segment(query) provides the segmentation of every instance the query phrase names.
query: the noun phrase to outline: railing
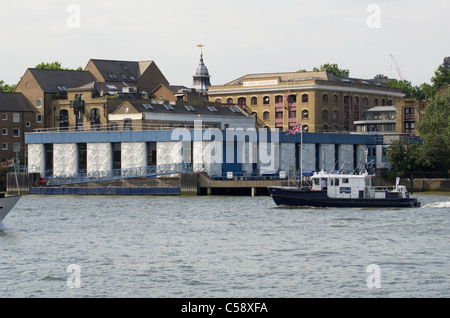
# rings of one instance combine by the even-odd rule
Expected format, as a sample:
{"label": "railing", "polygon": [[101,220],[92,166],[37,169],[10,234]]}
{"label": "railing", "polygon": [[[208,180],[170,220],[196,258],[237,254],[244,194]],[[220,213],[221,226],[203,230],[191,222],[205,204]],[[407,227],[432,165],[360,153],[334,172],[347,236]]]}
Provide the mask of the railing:
{"label": "railing", "polygon": [[148,177],[153,177],[171,174],[176,174],[184,172],[189,172],[193,170],[192,164],[188,163],[178,163],[174,164],[167,164],[134,168],[122,169],[115,169],[111,170],[81,173],[74,175],[69,175],[49,176],[46,181],[48,186],[52,186],[73,184],[93,182],[106,181],[129,178]]}
{"label": "railing", "polygon": [[[193,124],[153,124],[135,123],[127,125],[110,123],[111,124],[101,124],[91,125],[89,121],[89,127],[79,126],[56,127],[50,128],[44,128],[34,129],[34,132],[41,133],[68,132],[75,132],[98,131],[133,131],[131,130],[140,131],[165,130],[173,130],[179,128],[184,128],[188,129],[201,128]],[[202,124],[201,129],[217,128],[220,129],[220,124],[210,125]]]}

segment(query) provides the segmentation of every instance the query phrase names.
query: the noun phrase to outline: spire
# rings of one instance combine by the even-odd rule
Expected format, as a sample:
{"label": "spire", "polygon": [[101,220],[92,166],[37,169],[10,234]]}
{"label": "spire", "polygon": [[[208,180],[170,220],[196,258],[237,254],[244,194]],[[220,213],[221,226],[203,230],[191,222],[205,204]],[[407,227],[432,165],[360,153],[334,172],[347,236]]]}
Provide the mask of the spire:
{"label": "spire", "polygon": [[203,61],[203,53],[202,49],[206,45],[200,44],[196,46],[201,48],[200,61],[195,74],[193,77],[193,88],[194,88],[203,93],[206,92],[211,85],[210,80],[210,76],[208,70]]}

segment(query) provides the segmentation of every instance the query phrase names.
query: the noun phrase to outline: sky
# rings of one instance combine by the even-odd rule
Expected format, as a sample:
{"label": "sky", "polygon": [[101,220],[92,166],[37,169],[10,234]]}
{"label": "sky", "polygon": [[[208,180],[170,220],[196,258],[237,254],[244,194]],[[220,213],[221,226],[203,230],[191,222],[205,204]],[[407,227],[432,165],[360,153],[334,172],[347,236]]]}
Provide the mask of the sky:
{"label": "sky", "polygon": [[341,69],[349,69],[351,77],[370,79],[379,74],[398,79],[402,78],[417,86],[430,80],[437,68],[450,53],[450,0],[317,0],[313,1],[293,0],[149,0],[105,1],[83,0],[18,0],[3,3],[0,13],[0,28],[2,32],[2,43],[0,47],[0,79],[9,84],[17,83],[26,70],[42,62],[59,61],[63,67],[84,68],[90,59],[105,59],[135,61],[153,60],[172,85],[192,86],[192,78],[199,63],[200,49],[197,45],[203,43],[204,62],[210,72],[212,85],[222,85],[244,75],[256,73],[291,72],[301,69],[311,70],[326,63],[337,63]]}

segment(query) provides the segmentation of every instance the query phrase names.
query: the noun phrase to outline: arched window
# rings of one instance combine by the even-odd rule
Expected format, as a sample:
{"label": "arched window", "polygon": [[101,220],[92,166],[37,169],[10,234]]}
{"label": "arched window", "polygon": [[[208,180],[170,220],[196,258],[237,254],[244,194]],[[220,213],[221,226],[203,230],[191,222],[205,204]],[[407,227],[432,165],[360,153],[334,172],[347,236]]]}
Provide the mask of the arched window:
{"label": "arched window", "polygon": [[382,102],[382,106],[386,106],[386,100],[383,98],[381,102]]}
{"label": "arched window", "polygon": [[367,97],[363,97],[363,105],[364,107],[368,107],[369,106],[369,102]]}
{"label": "arched window", "polygon": [[328,110],[323,110],[322,114],[322,118],[324,121],[328,120]]}
{"label": "arched window", "polygon": [[65,128],[69,126],[69,118],[68,111],[64,109],[59,112],[59,119],[58,117],[59,127],[61,128]]}
{"label": "arched window", "polygon": [[256,106],[257,104],[257,97],[252,97],[251,100],[251,104],[252,106]]}
{"label": "arched window", "polygon": [[263,120],[265,121],[269,121],[270,119],[270,113],[267,111],[266,110],[263,114]]}
{"label": "arched window", "polygon": [[245,97],[242,97],[238,98],[238,105],[246,105],[246,99]]}
{"label": "arched window", "polygon": [[228,98],[227,100],[227,104],[233,104],[233,98]]}
{"label": "arched window", "polygon": [[338,105],[339,101],[338,95],[336,94],[334,94],[333,97],[333,103],[334,105]]}
{"label": "arched window", "polygon": [[308,110],[303,110],[302,113],[302,119],[307,119],[309,118],[309,114]]}
{"label": "arched window", "polygon": [[325,123],[322,127],[322,131],[324,132],[328,131],[328,127]]}
{"label": "arched window", "polygon": [[221,98],[217,98],[216,97],[215,102],[221,103]]}
{"label": "arched window", "polygon": [[297,100],[297,96],[295,95],[289,95],[288,98],[288,103],[295,103],[297,102],[296,98]]}
{"label": "arched window", "polygon": [[283,96],[281,95],[276,95],[275,98],[275,104],[283,103]]}
{"label": "arched window", "polygon": [[302,128],[304,132],[308,132],[309,128],[308,125],[302,125]]}
{"label": "arched window", "polygon": [[328,93],[327,95],[326,93],[322,95],[322,103],[324,104],[328,104]]}
{"label": "arched window", "polygon": [[374,100],[374,106],[378,106],[378,100],[376,97]]}
{"label": "arched window", "polygon": [[335,109],[332,113],[332,119],[335,121],[339,120],[338,119],[338,111],[336,110]]}
{"label": "arched window", "polygon": [[301,99],[302,97],[302,103],[308,103],[309,99],[309,98],[308,94],[302,94]]}
{"label": "arched window", "polygon": [[41,106],[42,108],[42,101],[39,97],[36,101],[36,107],[40,108]]}
{"label": "arched window", "polygon": [[270,104],[270,100],[269,96],[264,96],[263,99],[263,104],[265,105],[269,105]]}

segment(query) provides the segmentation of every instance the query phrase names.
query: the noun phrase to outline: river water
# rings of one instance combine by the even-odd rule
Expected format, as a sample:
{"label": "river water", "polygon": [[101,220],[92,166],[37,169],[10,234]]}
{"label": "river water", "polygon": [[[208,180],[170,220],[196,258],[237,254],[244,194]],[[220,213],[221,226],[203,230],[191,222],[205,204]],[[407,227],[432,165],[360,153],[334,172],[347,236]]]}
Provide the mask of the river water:
{"label": "river water", "polygon": [[24,196],[0,225],[0,297],[37,297],[41,298],[64,297],[237,298],[371,297],[450,297],[450,195],[443,193],[416,193],[416,197],[422,202],[422,207],[406,209],[320,209],[276,207],[270,197],[201,196],[197,197],[109,196]]}

